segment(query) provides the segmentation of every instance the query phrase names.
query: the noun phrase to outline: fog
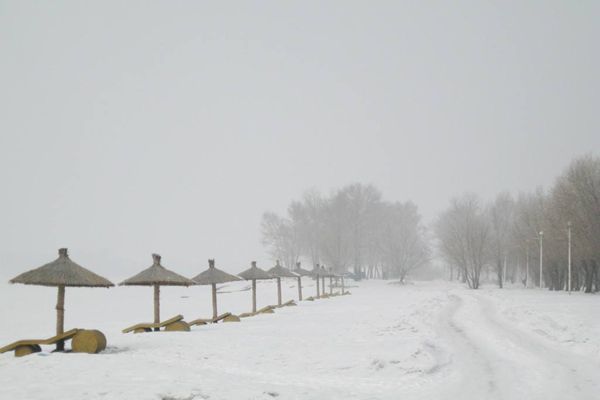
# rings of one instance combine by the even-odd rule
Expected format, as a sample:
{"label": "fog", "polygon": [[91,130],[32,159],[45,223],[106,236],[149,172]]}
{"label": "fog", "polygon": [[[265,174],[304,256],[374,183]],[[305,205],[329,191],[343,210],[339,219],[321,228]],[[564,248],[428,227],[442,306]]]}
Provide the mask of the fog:
{"label": "fog", "polygon": [[311,188],[326,193],[354,181],[377,186],[388,201],[414,201],[427,223],[433,221],[454,195],[472,191],[489,200],[501,190],[516,192],[549,185],[574,157],[600,149],[600,88],[598,47],[600,4],[594,2],[444,3],[356,2],[164,3],[103,1],[93,4],[74,2],[0,2],[0,216],[0,276],[6,278],[54,259],[58,247],[68,247],[74,260],[116,281],[151,265],[151,252],[161,253],[165,265],[188,277],[202,270],[210,257],[225,271],[240,272],[253,260],[270,267],[274,262],[260,242],[260,220],[265,211],[284,213],[289,203]]}

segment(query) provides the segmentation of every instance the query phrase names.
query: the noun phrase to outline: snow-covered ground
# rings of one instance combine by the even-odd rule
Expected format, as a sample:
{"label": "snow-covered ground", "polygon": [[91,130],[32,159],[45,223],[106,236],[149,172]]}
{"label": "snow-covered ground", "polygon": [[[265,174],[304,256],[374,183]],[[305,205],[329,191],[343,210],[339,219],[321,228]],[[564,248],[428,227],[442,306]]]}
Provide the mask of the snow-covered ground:
{"label": "snow-covered ground", "polygon": [[[16,359],[11,353],[0,355],[0,399],[428,399],[600,399],[600,295],[554,293],[537,290],[483,288],[473,292],[457,284],[431,282],[400,286],[370,280],[351,290],[354,295],[310,302],[278,310],[275,314],[258,316],[234,323],[195,327],[189,332],[122,334],[121,329],[134,323],[152,320],[152,288],[121,287],[110,289],[66,289],[66,328],[96,328],[106,333],[109,348],[99,355],[42,353]],[[56,289],[0,284],[0,345],[23,338],[52,336],[55,324]],[[162,288],[162,319],[181,313],[189,320],[210,315],[210,293],[208,287]],[[251,294],[245,281],[221,287],[219,311],[244,312],[250,308]],[[259,306],[276,303],[276,285],[264,281],[258,285]],[[297,291],[293,280],[285,283],[285,299],[295,298]],[[305,295],[314,294],[314,284],[306,280]]]}

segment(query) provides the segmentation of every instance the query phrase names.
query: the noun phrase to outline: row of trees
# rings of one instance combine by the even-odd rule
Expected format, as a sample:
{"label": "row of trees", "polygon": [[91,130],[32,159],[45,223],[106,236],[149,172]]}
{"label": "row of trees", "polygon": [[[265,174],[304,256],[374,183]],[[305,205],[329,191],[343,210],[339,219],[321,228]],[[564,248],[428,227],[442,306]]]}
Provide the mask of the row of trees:
{"label": "row of trees", "polygon": [[428,262],[431,254],[426,232],[416,205],[410,202],[388,202],[383,200],[380,191],[372,185],[354,184],[343,187],[327,197],[313,191],[306,193],[301,200],[293,201],[289,206],[284,217],[271,212],[264,213],[261,224],[262,240],[273,257],[282,261],[289,268],[293,268],[302,258],[312,265],[324,264],[335,272],[342,273],[352,270],[357,277],[375,277],[404,279],[409,272]]}
{"label": "row of trees", "polygon": [[[547,191],[540,189],[514,197],[507,193],[502,193],[486,205],[475,195],[467,194],[452,200],[449,206],[438,218],[434,227],[440,256],[450,265],[451,277],[456,269],[457,276],[473,288],[479,288],[482,275],[492,272],[499,286],[503,286],[505,279],[520,280],[526,285],[541,285],[553,290],[562,290],[568,288],[569,230],[571,234],[572,273],[572,290],[600,291],[600,158],[590,155],[574,160],[556,180],[551,189]],[[540,275],[540,264],[544,268]]]}

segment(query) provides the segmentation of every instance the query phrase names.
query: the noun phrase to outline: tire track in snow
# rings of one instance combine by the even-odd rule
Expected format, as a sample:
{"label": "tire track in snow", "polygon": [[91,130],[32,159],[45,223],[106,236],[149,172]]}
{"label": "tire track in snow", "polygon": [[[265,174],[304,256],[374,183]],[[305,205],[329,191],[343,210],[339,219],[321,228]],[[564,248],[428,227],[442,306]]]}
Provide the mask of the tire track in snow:
{"label": "tire track in snow", "polygon": [[[569,399],[587,400],[598,399],[597,395],[600,391],[600,383],[597,378],[600,367],[600,361],[570,353],[564,349],[550,344],[530,333],[522,331],[503,320],[496,310],[492,301],[483,294],[475,292],[453,291],[448,297],[449,303],[439,322],[438,333],[441,343],[440,347],[450,353],[449,367],[432,368],[432,372],[439,378],[436,386],[440,389],[437,398],[450,399],[462,398],[471,399],[519,399],[538,400]],[[437,361],[439,354],[435,348],[432,352]]]}
{"label": "tire track in snow", "polygon": [[515,375],[519,372],[515,382],[520,381],[520,385],[527,385],[532,393],[530,398],[551,399],[563,399],[567,398],[588,399],[597,399],[597,395],[600,391],[600,384],[597,379],[600,368],[600,361],[571,353],[564,349],[549,345],[543,340],[510,324],[498,314],[492,300],[480,294],[469,295],[477,302],[483,322],[487,325],[488,331],[493,333],[489,338],[495,338],[494,343],[500,357]]}
{"label": "tire track in snow", "polygon": [[[478,399],[498,399],[502,398],[497,384],[498,380],[497,374],[490,361],[481,348],[474,343],[469,333],[460,322],[464,309],[464,300],[460,297],[451,293],[448,298],[450,302],[446,310],[442,314],[438,330],[440,336],[449,348],[449,362],[445,363],[438,362],[439,368],[432,368],[432,372],[442,375],[442,388],[438,398],[453,399],[459,398]],[[437,360],[441,356],[433,354]]]}

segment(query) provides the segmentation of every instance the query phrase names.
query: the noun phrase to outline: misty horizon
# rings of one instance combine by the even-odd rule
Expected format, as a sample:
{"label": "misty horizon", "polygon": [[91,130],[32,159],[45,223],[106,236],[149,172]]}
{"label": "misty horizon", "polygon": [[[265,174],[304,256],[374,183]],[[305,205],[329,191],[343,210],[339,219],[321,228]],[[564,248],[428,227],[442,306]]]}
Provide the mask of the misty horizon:
{"label": "misty horizon", "polygon": [[283,214],[290,202],[312,188],[326,194],[353,182],[375,185],[387,201],[413,201],[429,225],[454,197],[470,191],[490,200],[500,191],[516,193],[550,185],[573,158],[599,150],[598,117],[600,60],[596,48],[598,4],[588,3],[578,8],[559,3],[456,7],[448,5],[380,3],[378,7],[344,2],[342,7],[287,3],[258,7],[241,4],[124,5],[114,14],[115,3],[54,5],[5,2],[0,8],[0,69],[1,173],[5,196],[0,200],[3,212],[0,258],[3,278],[51,260],[59,247],[68,247],[74,259],[118,279],[151,264],[150,253],[161,253],[166,266],[190,276],[205,268],[209,257],[228,272],[240,272],[254,260],[267,267],[273,262],[260,242],[260,218],[265,211]]}

